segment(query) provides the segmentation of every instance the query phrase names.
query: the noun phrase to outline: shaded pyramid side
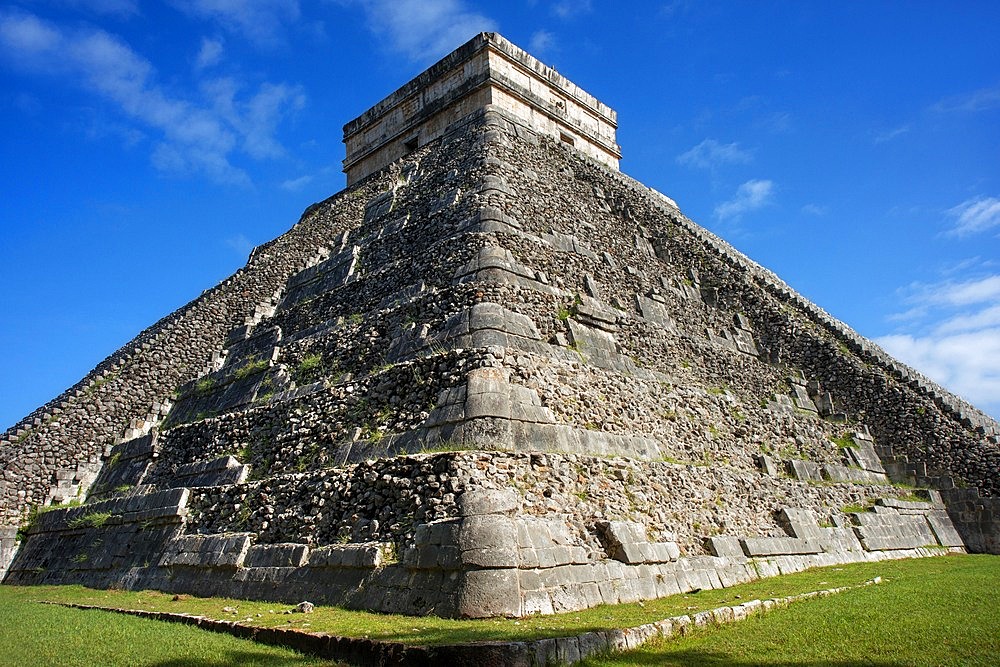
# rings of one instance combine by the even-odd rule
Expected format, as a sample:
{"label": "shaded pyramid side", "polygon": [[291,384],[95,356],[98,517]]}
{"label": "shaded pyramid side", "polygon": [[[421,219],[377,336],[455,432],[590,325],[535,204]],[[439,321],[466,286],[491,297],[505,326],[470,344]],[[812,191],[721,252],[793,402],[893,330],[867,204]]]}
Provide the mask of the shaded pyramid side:
{"label": "shaded pyramid side", "polygon": [[[961,447],[993,452],[993,442],[950,416],[931,394],[899,381],[869,358],[878,351],[856,341],[774,279],[696,227],[656,194],[490,111],[459,122],[443,139],[309,211],[299,226],[322,219],[325,235],[302,251],[310,266],[288,274],[268,307],[218,341],[213,369],[180,387],[165,421],[144,434],[133,431],[105,457],[86,506],[45,513],[32,529],[6,580],[25,583],[72,582],[288,599],[303,597],[383,610],[475,616],[559,611],[711,587],[819,564],[931,554],[964,547],[937,493],[893,488],[886,473],[925,486],[930,476],[975,470]],[[938,469],[919,471],[898,460],[928,441],[951,444]],[[910,406],[917,417],[932,409],[944,427],[911,446]],[[989,474],[966,475],[983,492],[991,491]],[[874,388],[855,391],[866,377]]]}

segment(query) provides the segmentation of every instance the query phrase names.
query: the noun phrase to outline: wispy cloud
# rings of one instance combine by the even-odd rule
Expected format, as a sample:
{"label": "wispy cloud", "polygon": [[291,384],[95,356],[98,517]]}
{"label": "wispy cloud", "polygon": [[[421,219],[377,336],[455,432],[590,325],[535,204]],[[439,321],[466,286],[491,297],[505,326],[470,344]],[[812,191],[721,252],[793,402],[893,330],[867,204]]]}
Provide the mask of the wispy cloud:
{"label": "wispy cloud", "polygon": [[248,99],[239,99],[241,84],[233,78],[220,78],[203,82],[202,87],[204,95],[211,104],[213,112],[230,127],[237,131],[243,139],[242,149],[256,159],[282,157],[286,152],[274,135],[277,123],[285,114],[301,109],[305,103],[305,96],[299,87],[282,84],[263,83]]}
{"label": "wispy cloud", "polygon": [[964,236],[989,230],[1000,225],[1000,199],[992,197],[977,197],[966,201],[948,210],[947,214],[955,220],[954,226],[949,230],[949,234],[957,236]]}
{"label": "wispy cloud", "polygon": [[537,54],[544,54],[549,52],[556,46],[556,39],[553,33],[543,30],[537,30],[530,38],[528,47],[531,52]]}
{"label": "wispy cloud", "polygon": [[173,0],[172,4],[181,11],[193,17],[214,22],[226,30],[261,45],[272,45],[281,41],[283,30],[300,19],[300,10],[298,0]]}
{"label": "wispy cloud", "polygon": [[211,67],[219,63],[223,53],[223,44],[221,40],[203,38],[199,52],[197,56],[195,66],[199,70]]}
{"label": "wispy cloud", "polygon": [[752,156],[749,152],[741,148],[737,142],[725,144],[721,143],[714,139],[709,138],[704,140],[700,143],[687,151],[677,156],[676,160],[679,164],[704,169],[712,169],[725,164],[743,164],[751,162]]}
{"label": "wispy cloud", "polygon": [[[1000,274],[988,274],[957,280],[951,279],[935,283],[914,283],[901,290],[903,301],[911,308],[888,318],[899,323],[900,331],[875,339],[890,353],[980,406],[997,414],[1000,409]],[[979,268],[973,263],[969,268]]]}
{"label": "wispy cloud", "polygon": [[310,175],[305,175],[300,177],[283,181],[279,186],[283,189],[290,192],[297,192],[303,189],[307,185],[315,179]]}
{"label": "wispy cloud", "polygon": [[559,0],[552,5],[551,9],[553,14],[560,18],[565,19],[588,13],[593,10],[591,0]]}
{"label": "wispy cloud", "polygon": [[812,203],[808,203],[801,207],[801,212],[807,215],[820,217],[826,215],[829,211],[828,207]]}
{"label": "wispy cloud", "polygon": [[915,336],[907,334],[888,335],[875,339],[887,352],[916,369],[985,410],[996,416],[1000,410],[1000,326],[974,332],[943,336]]}
{"label": "wispy cloud", "polygon": [[714,212],[716,218],[721,221],[738,221],[745,213],[762,208],[771,202],[774,190],[774,183],[770,180],[751,180],[740,185],[733,199],[721,203],[715,207]]}
{"label": "wispy cloud", "polygon": [[1000,302],[1000,275],[990,275],[984,277],[959,281],[948,281],[928,284],[919,282],[913,283],[904,289],[904,301],[908,303],[939,307],[961,307],[995,301]]}
{"label": "wispy cloud", "polygon": [[238,100],[239,84],[228,80],[225,84],[209,82],[204,89],[207,100],[184,99],[171,94],[157,84],[155,67],[119,38],[98,29],[67,29],[22,12],[0,12],[0,56],[24,71],[72,79],[87,92],[112,103],[124,117],[159,136],[152,155],[153,164],[161,169],[184,174],[201,173],[220,183],[249,184],[246,173],[232,164],[229,157],[237,150],[255,158],[273,157],[282,153],[274,134],[280,118],[304,103],[302,93],[292,85],[264,83],[253,93]]}
{"label": "wispy cloud", "polygon": [[372,32],[385,38],[390,48],[404,54],[413,61],[423,63],[443,56],[479,32],[496,30],[497,24],[491,19],[468,8],[459,0],[361,0]]}
{"label": "wispy cloud", "polygon": [[969,94],[958,95],[943,99],[932,106],[931,110],[940,113],[952,113],[956,112],[971,113],[1000,108],[1000,86],[979,89]]}
{"label": "wispy cloud", "polygon": [[888,142],[909,132],[911,128],[908,124],[891,129],[882,131],[875,134],[874,139],[874,143],[879,144]]}
{"label": "wispy cloud", "polygon": [[225,244],[239,254],[246,256],[252,251],[255,246],[244,234],[238,232],[235,236],[225,239]]}

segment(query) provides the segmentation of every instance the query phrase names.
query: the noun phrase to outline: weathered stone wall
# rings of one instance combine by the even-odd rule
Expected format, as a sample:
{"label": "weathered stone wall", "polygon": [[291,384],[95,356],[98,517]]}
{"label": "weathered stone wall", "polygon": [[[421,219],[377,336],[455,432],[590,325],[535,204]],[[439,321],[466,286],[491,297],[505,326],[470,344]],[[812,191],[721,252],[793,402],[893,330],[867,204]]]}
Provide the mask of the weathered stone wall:
{"label": "weathered stone wall", "polygon": [[[898,362],[794,292],[780,280],[686,218],[656,193],[555,143],[512,125],[493,143],[497,169],[510,193],[499,193],[497,205],[535,236],[550,232],[574,237],[576,252],[540,253],[538,244],[511,242],[505,245],[523,262],[547,272],[551,280],[586,295],[585,275],[591,276],[605,301],[635,317],[642,314],[635,297],[658,291],[674,328],[698,341],[712,340],[706,330],[722,331],[732,326],[733,315],[741,314],[750,322],[753,334],[767,355],[821,383],[851,420],[868,425],[878,441],[895,455],[926,462],[937,475],[951,475],[989,495],[995,493],[1000,475],[1000,449],[996,422]],[[648,349],[650,367],[677,376],[679,365],[694,368],[702,381],[715,375],[715,386],[739,387],[748,375],[744,371],[711,363],[710,355],[680,350],[683,356],[667,355],[644,335],[631,340],[619,331],[615,340],[629,354],[641,359]],[[694,287],[702,299],[684,298]]]}
{"label": "weathered stone wall", "polygon": [[[894,458],[916,452],[882,403],[904,409],[915,400],[933,415],[948,471],[989,493],[993,446],[859,353],[837,348],[836,328],[824,328],[761,270],[703,235],[658,197],[601,165],[532,133],[493,109],[467,119],[393,168],[312,208],[290,232],[255,253],[246,270],[194,303],[246,303],[249,311],[220,316],[198,341],[206,368],[173,378],[177,392],[167,419],[147,435],[118,444],[103,461],[92,504],[42,515],[6,578],[14,583],[73,582],[284,599],[306,595],[355,607],[453,615],[528,614],[642,599],[836,562],[929,554],[964,547],[937,494],[924,492],[920,502],[890,484],[887,473],[922,485],[940,483],[936,472]],[[994,544],[989,523],[970,494],[955,521],[961,529],[983,533],[970,544]],[[151,511],[169,528],[147,534],[142,517]],[[81,443],[51,441],[69,452],[89,452]],[[170,360],[171,347],[150,347],[148,354]],[[106,433],[95,460],[122,429]],[[111,378],[127,390],[129,375]]]}
{"label": "weathered stone wall", "polygon": [[[153,407],[168,405],[176,388],[206,372],[234,328],[254,320],[274,305],[289,278],[335,248],[339,250],[344,233],[361,228],[360,235],[377,236],[386,225],[388,211],[374,214],[367,206],[377,193],[396,192],[412,173],[402,174],[397,168],[367,178],[364,183],[311,207],[290,231],[255,250],[245,268],[145,331],[105,361],[72,388],[9,429],[0,442],[0,464],[4,474],[0,487],[0,511],[7,522],[18,524],[32,507],[44,502],[58,470],[73,469],[80,463],[98,464],[110,446],[135,419],[160,419]],[[440,220],[447,219],[451,225],[469,216],[475,207],[475,198],[458,199],[448,184],[460,172],[474,180],[483,150],[460,122],[451,135],[440,140],[447,150],[435,151],[423,174],[422,187],[408,190],[410,199],[397,204],[432,210],[427,219],[428,228],[413,231],[426,243],[441,237]],[[371,238],[372,255],[361,260],[360,272],[381,272],[385,282],[367,281],[368,293],[352,299],[333,298],[333,306],[325,310],[316,305],[313,318],[361,313],[407,284],[399,266],[433,275],[432,267],[438,260],[447,267],[447,256],[439,246],[394,268],[386,265],[391,249]]]}
{"label": "weathered stone wall", "polygon": [[[528,615],[647,599],[704,588],[714,588],[818,565],[938,554],[962,548],[939,499],[931,493],[924,502],[881,499],[871,512],[831,510],[829,506],[856,496],[848,486],[817,486],[780,479],[752,490],[728,473],[669,464],[527,453],[458,452],[375,460],[320,474],[288,475],[221,490],[169,490],[47,512],[33,526],[5,581],[12,583],[76,583],[283,600],[309,599],[383,611],[460,616]],[[734,521],[714,523],[706,556],[700,544],[678,546],[675,534],[650,530],[649,517],[675,527],[672,505],[689,515],[693,506]],[[702,488],[713,477],[719,492],[750,493],[750,505],[727,506],[716,498],[699,499],[678,491]],[[762,506],[771,506],[783,487],[799,510],[779,506],[769,527],[754,524]],[[745,516],[757,536],[736,537]],[[191,534],[180,530],[183,523],[209,533]]]}

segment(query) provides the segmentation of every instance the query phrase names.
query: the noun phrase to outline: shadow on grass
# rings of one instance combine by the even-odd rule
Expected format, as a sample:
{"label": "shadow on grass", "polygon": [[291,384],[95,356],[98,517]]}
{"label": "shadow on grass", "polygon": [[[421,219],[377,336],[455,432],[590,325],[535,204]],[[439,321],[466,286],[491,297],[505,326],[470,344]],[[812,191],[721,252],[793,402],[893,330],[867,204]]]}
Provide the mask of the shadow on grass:
{"label": "shadow on grass", "polygon": [[252,650],[233,650],[222,652],[216,657],[210,659],[186,658],[171,659],[148,663],[148,667],[226,667],[238,665],[245,665],[259,667],[294,667],[300,665],[313,665],[322,664],[330,667],[347,666],[334,661],[323,662],[318,658],[304,655],[297,657],[285,657],[270,655]]}
{"label": "shadow on grass", "polygon": [[[757,667],[762,664],[758,661],[747,659],[731,654],[694,649],[671,651],[667,653],[645,653],[641,649],[637,652],[603,656],[600,660],[601,665],[607,667],[643,667],[647,665],[661,667]],[[767,667],[904,667],[905,663],[893,662],[818,660],[820,661],[778,661],[765,663]]]}

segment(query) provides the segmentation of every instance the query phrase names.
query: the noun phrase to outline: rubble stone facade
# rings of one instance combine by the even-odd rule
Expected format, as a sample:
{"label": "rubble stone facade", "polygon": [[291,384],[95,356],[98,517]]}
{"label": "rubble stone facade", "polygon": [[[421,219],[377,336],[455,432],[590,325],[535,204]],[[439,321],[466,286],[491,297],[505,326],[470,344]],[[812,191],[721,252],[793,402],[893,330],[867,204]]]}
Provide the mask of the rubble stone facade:
{"label": "rubble stone facade", "polygon": [[[308,210],[289,232],[254,251],[244,269],[138,336],[74,387],[3,435],[0,544],[9,583],[78,583],[297,601],[305,598],[366,609],[455,616],[527,615],[646,599],[834,563],[929,555],[958,550],[1000,552],[998,424],[884,353],[679,212],[673,202],[500,104],[469,110],[456,98],[460,112],[435,137]],[[470,55],[507,42],[486,34],[428,71],[447,74]],[[35,507],[87,501],[35,514]]]}

